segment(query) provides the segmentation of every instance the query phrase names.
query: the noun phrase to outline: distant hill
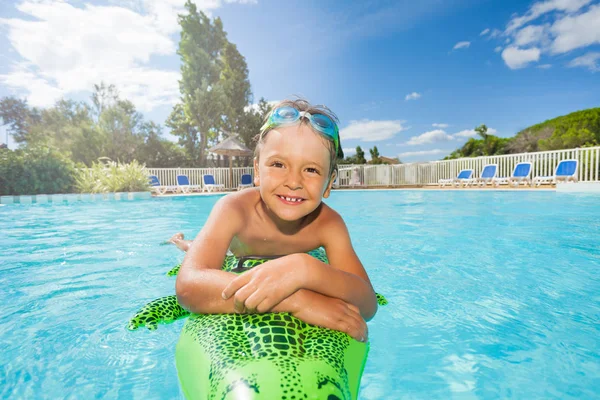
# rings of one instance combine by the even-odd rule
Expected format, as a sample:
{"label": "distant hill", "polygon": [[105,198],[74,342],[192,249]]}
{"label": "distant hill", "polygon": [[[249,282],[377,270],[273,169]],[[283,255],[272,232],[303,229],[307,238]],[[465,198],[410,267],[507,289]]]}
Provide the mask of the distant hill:
{"label": "distant hill", "polygon": [[600,145],[600,107],[575,112],[549,120],[543,122],[524,129],[511,138],[500,138],[493,135],[488,135],[483,139],[469,139],[462,148],[456,150],[444,159],[450,159],[464,157],[474,157],[484,155],[510,154],[553,150]]}
{"label": "distant hill", "polygon": [[507,145],[507,153],[515,153],[552,150],[600,145],[600,108],[592,108],[575,112],[562,116],[534,125],[519,132],[513,137]]}

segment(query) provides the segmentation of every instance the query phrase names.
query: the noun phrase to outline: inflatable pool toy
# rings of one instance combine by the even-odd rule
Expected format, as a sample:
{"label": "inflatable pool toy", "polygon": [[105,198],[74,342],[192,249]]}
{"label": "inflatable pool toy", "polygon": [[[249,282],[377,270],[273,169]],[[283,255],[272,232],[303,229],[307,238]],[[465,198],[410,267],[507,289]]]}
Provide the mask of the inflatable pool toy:
{"label": "inflatable pool toy", "polygon": [[[180,382],[187,399],[201,399],[356,399],[369,347],[368,343],[358,342],[345,333],[309,325],[287,313],[267,313],[263,314],[193,314],[184,325],[176,350],[176,363]],[[128,329],[134,330],[144,326],[151,330],[156,329],[159,323],[169,323],[189,315],[177,302],[175,295],[154,300],[142,308],[129,322]],[[239,260],[232,256],[226,256],[222,270],[241,273],[268,260],[264,259]],[[320,249],[308,253],[324,262],[328,262],[325,252]],[[383,306],[388,302],[382,295],[377,295],[378,303]],[[176,266],[166,274],[174,277],[181,266]]]}

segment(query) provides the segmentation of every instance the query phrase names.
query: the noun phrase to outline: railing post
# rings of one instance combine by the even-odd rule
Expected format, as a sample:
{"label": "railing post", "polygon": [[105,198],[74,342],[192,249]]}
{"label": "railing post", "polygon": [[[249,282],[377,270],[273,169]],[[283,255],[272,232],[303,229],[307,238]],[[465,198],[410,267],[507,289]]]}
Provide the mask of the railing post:
{"label": "railing post", "polygon": [[575,158],[577,161],[580,167],[578,168],[577,175],[577,180],[580,181],[582,180],[582,172],[584,168],[584,166],[582,162],[580,160],[580,150],[581,149],[577,148],[575,150]]}

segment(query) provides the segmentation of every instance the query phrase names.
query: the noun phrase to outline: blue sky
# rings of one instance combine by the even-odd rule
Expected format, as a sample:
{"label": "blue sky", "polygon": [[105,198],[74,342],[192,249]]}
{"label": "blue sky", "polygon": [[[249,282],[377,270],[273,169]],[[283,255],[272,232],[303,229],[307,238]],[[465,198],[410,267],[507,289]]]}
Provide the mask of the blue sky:
{"label": "blue sky", "polygon": [[[255,102],[262,96],[273,102],[296,94],[329,106],[340,117],[342,144],[348,155],[358,144],[366,151],[376,145],[382,155],[401,158],[405,162],[440,160],[475,134],[471,129],[484,122],[498,136],[507,137],[532,124],[581,109],[600,106],[600,0],[499,1],[483,0],[360,1],[320,1],[208,0],[195,3],[209,15],[221,17],[229,38],[247,59]],[[125,98],[132,100],[147,119],[163,124],[178,96],[179,59],[176,53],[179,36],[176,15],[186,0],[28,0],[0,3],[0,96],[17,95],[40,107],[50,106],[59,98],[88,99],[93,84],[102,81],[115,84]]]}

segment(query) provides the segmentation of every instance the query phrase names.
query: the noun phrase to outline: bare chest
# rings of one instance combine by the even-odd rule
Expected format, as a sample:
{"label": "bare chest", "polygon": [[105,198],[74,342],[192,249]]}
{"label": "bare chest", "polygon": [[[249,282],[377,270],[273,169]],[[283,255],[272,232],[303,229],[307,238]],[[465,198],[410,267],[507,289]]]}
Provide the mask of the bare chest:
{"label": "bare chest", "polygon": [[285,234],[264,224],[250,223],[237,235],[233,237],[230,247],[230,251],[237,257],[254,255],[255,256],[285,255],[289,254],[305,252],[315,249],[321,245],[316,227],[311,226],[305,227],[293,234]]}

